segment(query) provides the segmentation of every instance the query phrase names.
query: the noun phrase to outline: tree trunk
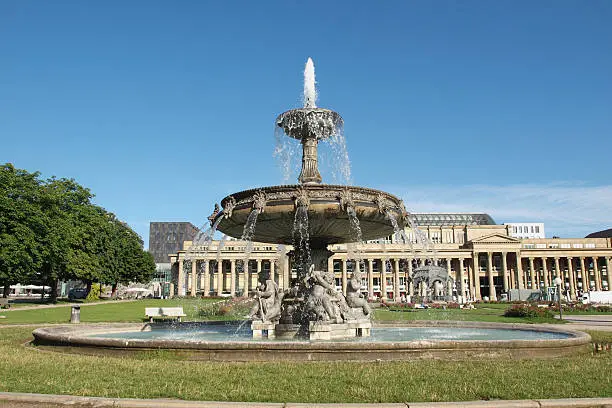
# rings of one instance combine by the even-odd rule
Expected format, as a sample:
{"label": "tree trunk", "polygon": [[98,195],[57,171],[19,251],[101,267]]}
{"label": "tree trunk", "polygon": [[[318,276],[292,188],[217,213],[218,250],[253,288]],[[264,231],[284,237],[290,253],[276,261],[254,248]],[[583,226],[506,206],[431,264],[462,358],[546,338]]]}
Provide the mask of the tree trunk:
{"label": "tree trunk", "polygon": [[87,294],[89,295],[90,292],[92,288],[92,281],[89,281],[89,279],[86,283]]}
{"label": "tree trunk", "polygon": [[117,294],[117,288],[118,284],[116,282],[112,284],[112,289],[111,298],[115,299]]}
{"label": "tree trunk", "polygon": [[50,300],[52,303],[56,303],[57,301],[57,295],[58,283],[58,279],[53,279],[50,286],[51,288],[50,296]]}
{"label": "tree trunk", "polygon": [[9,294],[10,294],[10,282],[6,281],[4,281],[3,296],[3,298],[8,298]]}

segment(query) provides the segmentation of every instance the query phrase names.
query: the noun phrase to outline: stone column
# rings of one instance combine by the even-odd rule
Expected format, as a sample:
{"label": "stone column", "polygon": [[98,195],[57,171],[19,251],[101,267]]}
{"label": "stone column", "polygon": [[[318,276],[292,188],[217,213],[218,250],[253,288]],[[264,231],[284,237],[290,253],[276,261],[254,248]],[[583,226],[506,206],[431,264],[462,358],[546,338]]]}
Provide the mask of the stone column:
{"label": "stone column", "polygon": [[522,257],[520,253],[521,252],[516,252],[517,277],[517,281],[518,287],[519,290],[525,288],[525,284],[524,273],[522,267]]}
{"label": "stone column", "polygon": [[534,259],[533,257],[529,257],[529,265],[531,281],[531,289],[536,289],[535,269],[534,266]]}
{"label": "stone column", "polygon": [[458,262],[458,269],[456,275],[459,283],[458,288],[460,292],[460,296],[458,299],[459,303],[463,303],[465,299],[465,289],[463,267],[464,269],[464,259],[459,257]]}
{"label": "stone column", "polygon": [[194,259],[191,262],[191,291],[190,295],[196,297],[197,287],[197,277],[196,273],[197,269],[197,261],[198,260]]}
{"label": "stone column", "polygon": [[262,270],[262,263],[261,259],[257,259],[256,274],[257,272],[256,281],[256,285],[258,285],[260,277]]}
{"label": "stone column", "polygon": [[503,285],[503,289],[504,293],[508,293],[510,286],[509,279],[510,281],[510,276],[508,272],[507,263],[507,255],[506,251],[501,253],[502,257],[502,263]]}
{"label": "stone column", "polygon": [[217,296],[221,296],[223,292],[223,260],[219,260],[216,262],[217,268]]}
{"label": "stone column", "polygon": [[271,260],[269,260],[270,264],[270,279],[276,282],[275,271],[275,263]]}
{"label": "stone column", "polygon": [[210,297],[210,276],[209,269],[210,267],[209,260],[205,260],[204,263],[203,273],[204,279],[203,287],[204,289],[204,296],[208,297],[209,295]]}
{"label": "stone column", "polygon": [[381,277],[380,281],[381,285],[380,284],[381,290],[381,297],[383,300],[387,300],[386,278],[386,264],[385,260],[381,259],[380,258],[381,267],[381,271],[380,273]]}
{"label": "stone column", "polygon": [[600,291],[602,290],[601,279],[599,275],[598,259],[597,255],[592,257],[593,263],[593,270],[595,281],[595,290]]}
{"label": "stone column", "polygon": [[575,288],[574,275],[572,261],[572,257],[568,257],[567,256],[569,285],[570,285],[569,289],[570,293],[570,298],[574,301],[576,297],[575,292]]}
{"label": "stone column", "polygon": [[374,296],[373,287],[373,260],[371,259],[367,259],[368,265],[367,277],[368,281],[368,296],[371,300]]}
{"label": "stone column", "polygon": [[[452,258],[445,258],[448,276],[451,278],[452,270]],[[447,296],[452,299],[452,284],[450,279],[449,279],[447,285],[446,292],[447,290]]]}
{"label": "stone column", "polygon": [[328,272],[334,273],[334,259],[330,256],[327,260],[327,268]]}
{"label": "stone column", "polygon": [[411,302],[412,300],[412,296],[414,296],[414,286],[412,280],[412,261],[414,261],[410,258],[411,259],[407,259],[408,263],[408,265],[406,281],[408,288],[408,293],[411,297]]}
{"label": "stone column", "polygon": [[178,289],[177,292],[178,296],[185,296],[185,284],[184,267],[184,263],[183,259],[179,259],[178,270],[177,285]]}
{"label": "stone column", "polygon": [[585,271],[585,266],[584,257],[580,257],[580,264],[582,279],[582,292],[586,292],[590,291],[590,279],[588,271]]}
{"label": "stone column", "polygon": [[284,289],[287,289],[291,287],[291,272],[289,266],[289,258],[285,253],[283,260],[283,267],[284,281],[285,285]]}
{"label": "stone column", "polygon": [[548,288],[549,285],[548,280],[548,272],[547,261],[547,257],[542,257],[543,272],[544,278],[544,287],[547,288]]}
{"label": "stone column", "polygon": [[205,272],[204,274],[205,268],[205,261],[203,260],[201,260],[199,269],[200,271],[198,275],[199,275],[199,286],[202,292],[204,292],[204,284]]}
{"label": "stone column", "polygon": [[479,258],[479,253],[475,252],[473,256],[473,280],[474,294],[475,300],[477,299],[481,300],[482,298],[480,288],[480,281]]}
{"label": "stone column", "polygon": [[394,262],[394,269],[393,273],[394,279],[394,302],[398,302],[400,298],[399,277],[400,273],[399,266],[399,259],[395,257]]}
{"label": "stone column", "polygon": [[608,291],[612,291],[612,274],[610,268],[610,259],[607,255],[605,258],[606,269],[608,286]]}
{"label": "stone column", "polygon": [[489,298],[492,302],[493,301],[497,300],[495,287],[494,284],[494,280],[492,266],[492,252],[487,252],[487,271],[489,287]]}
{"label": "stone column", "polygon": [[235,297],[236,279],[236,272],[235,268],[236,262],[233,258],[231,261],[230,259],[230,293],[231,297]]}
{"label": "stone column", "polygon": [[342,284],[342,292],[345,296],[346,295],[347,283],[347,262],[346,258],[341,260],[342,270],[341,280]]}

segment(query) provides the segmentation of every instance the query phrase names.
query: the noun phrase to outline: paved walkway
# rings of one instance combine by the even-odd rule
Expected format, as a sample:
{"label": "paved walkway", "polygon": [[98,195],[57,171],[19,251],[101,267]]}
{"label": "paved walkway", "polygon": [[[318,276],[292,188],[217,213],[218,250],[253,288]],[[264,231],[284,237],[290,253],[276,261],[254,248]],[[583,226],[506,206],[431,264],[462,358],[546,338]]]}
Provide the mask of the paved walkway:
{"label": "paved walkway", "polygon": [[19,303],[10,303],[11,308],[1,310],[2,313],[19,310],[27,310],[49,308],[70,307],[74,305],[82,306],[86,306],[104,304],[108,304],[129,302],[133,302],[138,301],[135,299],[126,299],[122,300],[113,300],[92,302],[82,303],[76,302],[70,303],[48,304],[44,304],[24,306],[14,306]]}
{"label": "paved walkway", "polygon": [[348,407],[355,408],[359,407],[370,408],[612,408],[612,398],[582,398],[560,399],[512,400],[475,401],[455,402],[412,403],[350,404],[285,403],[264,403],[196,401],[187,401],[172,399],[136,399],[85,397],[62,395],[30,394],[23,393],[0,393],[0,406],[5,407],[19,408],[42,407],[49,408],[70,407],[75,408],[88,407],[163,408],[261,408],[265,407],[284,408],[333,408]]}
{"label": "paved walkway", "polygon": [[[569,328],[579,330],[587,330],[608,331],[612,331],[612,315],[608,314],[603,314],[599,315],[564,315],[562,319],[569,322],[566,326]],[[558,314],[555,318],[559,318]]]}

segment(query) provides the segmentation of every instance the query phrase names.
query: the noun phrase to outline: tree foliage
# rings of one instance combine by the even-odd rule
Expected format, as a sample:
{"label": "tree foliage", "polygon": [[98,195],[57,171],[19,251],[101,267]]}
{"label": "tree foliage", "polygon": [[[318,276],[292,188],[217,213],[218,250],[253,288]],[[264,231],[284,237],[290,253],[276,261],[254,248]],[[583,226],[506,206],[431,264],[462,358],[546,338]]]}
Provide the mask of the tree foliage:
{"label": "tree foliage", "polygon": [[[149,281],[156,268],[151,255],[143,249],[143,241],[128,225],[118,219],[115,215],[92,203],[93,193],[72,179],[41,179],[38,172],[31,173],[16,168],[10,164],[0,165],[0,284],[6,288],[15,283],[44,283],[56,288],[58,280],[72,279],[109,284]],[[9,293],[5,288],[4,296]]]}

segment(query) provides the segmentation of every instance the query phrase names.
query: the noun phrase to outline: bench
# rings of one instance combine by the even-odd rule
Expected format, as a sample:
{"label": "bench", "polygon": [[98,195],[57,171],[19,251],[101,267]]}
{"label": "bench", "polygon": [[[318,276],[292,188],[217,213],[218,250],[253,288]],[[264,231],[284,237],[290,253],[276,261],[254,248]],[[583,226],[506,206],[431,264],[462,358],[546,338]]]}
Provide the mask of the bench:
{"label": "bench", "polygon": [[182,317],[186,316],[183,311],[183,307],[145,307],[145,313],[146,317],[150,319],[150,323],[155,319],[163,319],[168,318],[172,319],[176,318],[180,322]]}
{"label": "bench", "polygon": [[8,298],[4,298],[0,297],[0,309],[6,309],[10,308],[9,300]]}

